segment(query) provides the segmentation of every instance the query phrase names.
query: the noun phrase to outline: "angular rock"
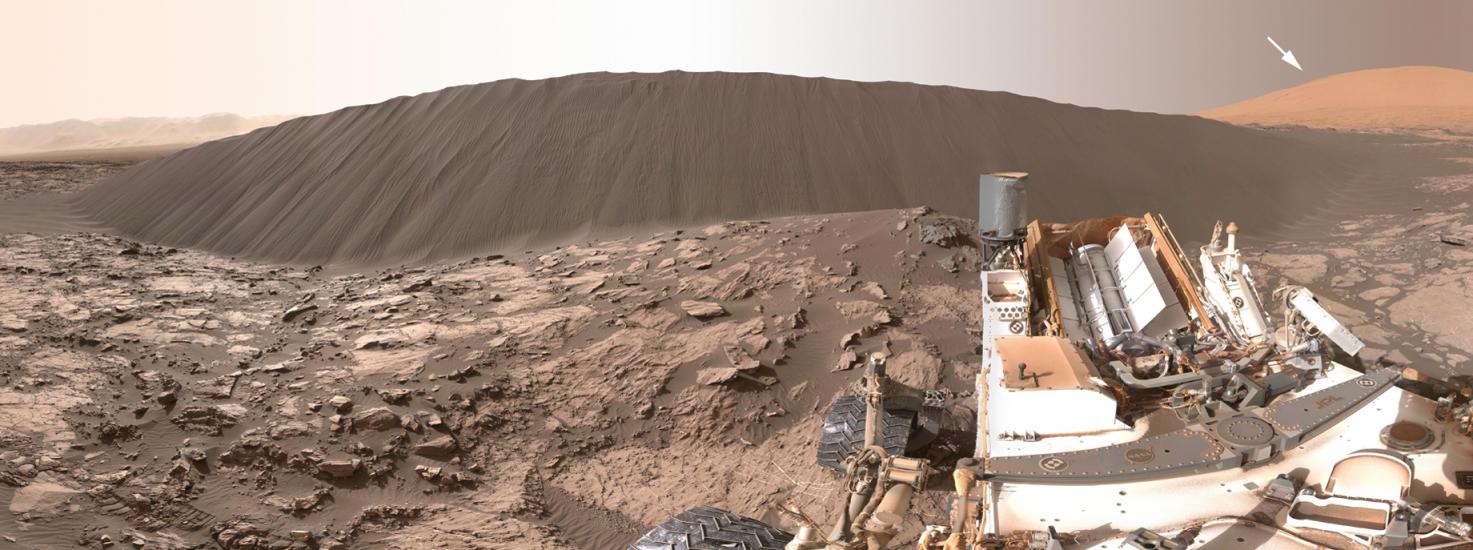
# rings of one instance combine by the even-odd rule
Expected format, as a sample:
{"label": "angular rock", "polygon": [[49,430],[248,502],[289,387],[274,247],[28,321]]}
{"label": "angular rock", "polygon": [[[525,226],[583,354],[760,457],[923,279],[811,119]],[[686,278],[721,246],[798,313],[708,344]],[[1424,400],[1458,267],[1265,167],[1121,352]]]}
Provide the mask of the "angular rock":
{"label": "angular rock", "polygon": [[689,316],[699,319],[706,319],[726,315],[727,311],[720,304],[713,302],[706,302],[691,300],[682,301],[680,306]]}
{"label": "angular rock", "polygon": [[417,455],[437,459],[444,459],[450,457],[458,447],[456,442],[451,436],[442,436],[414,445],[410,451]]}
{"label": "angular rock", "polygon": [[704,385],[715,385],[727,382],[736,378],[740,371],[736,368],[724,367],[708,368],[698,371],[697,376],[697,382]]}
{"label": "angular rock", "polygon": [[832,370],[836,372],[848,370],[854,367],[859,360],[859,358],[855,351],[851,350],[847,350],[843,352]]}
{"label": "angular rock", "polygon": [[301,437],[309,435],[313,432],[313,427],[305,422],[295,420],[284,422],[271,424],[268,429],[269,436],[274,440],[278,440],[296,437]]}
{"label": "angular rock", "polygon": [[336,395],[329,399],[327,403],[339,412],[344,412],[351,409],[353,403],[351,399],[342,395]]}
{"label": "angular rock", "polygon": [[409,389],[396,388],[392,389],[380,389],[376,391],[382,400],[388,403],[395,404],[403,404],[409,401],[412,393]]}
{"label": "angular rock", "polygon": [[748,371],[757,369],[762,366],[760,362],[749,354],[739,346],[729,344],[722,347],[726,357],[732,366],[739,371]]}
{"label": "angular rock", "polygon": [[434,278],[426,278],[411,283],[401,288],[401,291],[405,293],[411,293],[427,289],[434,285]]}
{"label": "angular rock", "polygon": [[236,359],[241,360],[249,360],[257,358],[261,356],[262,352],[259,348],[243,345],[234,345],[227,348],[227,354]]}
{"label": "angular rock", "polygon": [[920,229],[920,241],[925,244],[929,244],[945,248],[960,244],[961,240],[961,234],[956,228],[949,225],[937,224],[923,225]]}
{"label": "angular rock", "polygon": [[866,300],[856,300],[858,301],[839,302],[834,305],[845,318],[852,320],[864,320],[881,325],[891,323],[893,319],[888,309],[879,303]]}
{"label": "angular rock", "polygon": [[318,306],[314,304],[303,303],[292,306],[283,313],[281,318],[283,322],[290,322],[305,313],[318,309]]}
{"label": "angular rock", "polygon": [[0,316],[0,330],[3,330],[13,332],[23,332],[27,330],[28,326],[27,321],[18,317],[12,316]]}
{"label": "angular rock", "polygon": [[194,395],[201,397],[205,397],[215,399],[227,399],[231,397],[238,381],[238,377],[230,375],[224,375],[213,378],[199,380],[193,383]]}
{"label": "angular rock", "polygon": [[378,431],[383,431],[401,427],[399,415],[385,407],[378,407],[363,411],[357,414],[354,420],[354,425]]}
{"label": "angular rock", "polygon": [[353,459],[329,460],[321,462],[318,467],[321,472],[336,478],[344,478],[353,476],[357,471],[361,464],[361,459]]}
{"label": "angular rock", "polygon": [[247,413],[246,409],[239,405],[231,404],[205,407],[199,406],[191,406],[184,409],[170,420],[182,429],[214,435],[220,435],[223,429],[236,426]]}

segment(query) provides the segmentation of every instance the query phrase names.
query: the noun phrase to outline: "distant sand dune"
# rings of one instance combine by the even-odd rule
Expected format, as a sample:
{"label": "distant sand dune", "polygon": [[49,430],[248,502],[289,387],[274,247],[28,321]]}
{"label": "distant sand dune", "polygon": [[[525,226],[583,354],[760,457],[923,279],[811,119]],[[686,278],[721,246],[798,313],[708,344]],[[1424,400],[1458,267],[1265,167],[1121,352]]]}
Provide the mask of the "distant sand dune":
{"label": "distant sand dune", "polygon": [[518,247],[628,229],[787,215],[929,205],[952,214],[974,215],[977,174],[1002,170],[1031,171],[1035,214],[1058,219],[1153,210],[1166,212],[1178,226],[1201,227],[1220,215],[1268,225],[1287,218],[1345,176],[1344,157],[1285,135],[1240,128],[1198,118],[1082,108],[1012,94],[899,83],[871,83],[760,74],[670,72],[659,74],[586,74],[536,81],[509,80],[459,87],[303,118],[148,161],[98,184],[74,199],[73,210],[130,237],[240,256],[307,263],[403,263]]}
{"label": "distant sand dune", "polygon": [[1357,71],[1335,75],[1245,101],[1201,112],[1199,116],[1237,124],[1255,124],[1269,126],[1293,125],[1310,127],[1355,130],[1401,129],[1448,130],[1460,133],[1473,133],[1473,72],[1435,67],[1411,66]]}

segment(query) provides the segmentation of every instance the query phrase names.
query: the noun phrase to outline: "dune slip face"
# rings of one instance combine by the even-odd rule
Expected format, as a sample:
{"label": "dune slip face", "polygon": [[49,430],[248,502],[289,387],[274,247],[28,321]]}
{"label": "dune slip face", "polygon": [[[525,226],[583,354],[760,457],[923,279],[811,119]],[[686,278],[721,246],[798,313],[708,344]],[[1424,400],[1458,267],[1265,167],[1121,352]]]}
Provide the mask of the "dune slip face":
{"label": "dune slip face", "polygon": [[973,216],[977,174],[1003,170],[1029,170],[1039,217],[1062,219],[1147,210],[1161,211],[1186,228],[1209,223],[1203,212],[1271,226],[1348,176],[1353,155],[1283,135],[1196,118],[1085,108],[1005,93],[899,83],[872,83],[761,74],[671,72],[658,74],[585,74],[537,81],[509,80],[453,88],[294,120],[136,165],[75,196],[73,206],[97,224],[130,238],[242,257],[299,263],[400,264],[537,245],[628,230],[796,214],[856,211],[928,205],[950,214]]}

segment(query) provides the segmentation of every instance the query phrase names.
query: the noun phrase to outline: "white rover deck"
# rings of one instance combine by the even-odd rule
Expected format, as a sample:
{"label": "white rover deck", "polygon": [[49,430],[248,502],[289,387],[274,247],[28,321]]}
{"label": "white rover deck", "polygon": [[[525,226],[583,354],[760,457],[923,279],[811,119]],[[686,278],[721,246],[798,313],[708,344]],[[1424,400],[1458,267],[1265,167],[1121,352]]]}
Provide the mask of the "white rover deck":
{"label": "white rover deck", "polygon": [[[1004,533],[1015,530],[1046,531],[1050,526],[1063,533],[1077,533],[1082,547],[1115,548],[1121,535],[1140,526],[1160,532],[1171,532],[1212,520],[1246,517],[1256,511],[1282,517],[1288,506],[1266,503],[1261,490],[1280,474],[1298,473],[1312,480],[1328,471],[1338,459],[1361,449],[1382,449],[1381,431],[1397,421],[1413,421],[1434,430],[1434,443],[1425,450],[1406,453],[1415,467],[1411,498],[1424,502],[1471,501],[1473,491],[1457,489],[1456,471],[1473,471],[1473,440],[1433,421],[1434,402],[1393,387],[1340,423],[1269,464],[1246,470],[1238,469],[1148,481],[1094,485],[1002,484],[996,488],[993,522]],[[1099,447],[1136,439],[1163,428],[1157,427],[1089,436],[1051,438],[1033,442],[993,440],[997,454],[1033,454]],[[1322,379],[1304,390],[1310,392],[1358,376],[1358,372],[1337,364]],[[1238,530],[1258,539],[1259,543],[1218,548],[1256,548],[1269,541],[1262,530],[1239,526],[1230,540],[1236,542]],[[1155,417],[1169,424],[1176,419],[1168,412]],[[1284,539],[1281,543],[1305,547],[1299,543]]]}

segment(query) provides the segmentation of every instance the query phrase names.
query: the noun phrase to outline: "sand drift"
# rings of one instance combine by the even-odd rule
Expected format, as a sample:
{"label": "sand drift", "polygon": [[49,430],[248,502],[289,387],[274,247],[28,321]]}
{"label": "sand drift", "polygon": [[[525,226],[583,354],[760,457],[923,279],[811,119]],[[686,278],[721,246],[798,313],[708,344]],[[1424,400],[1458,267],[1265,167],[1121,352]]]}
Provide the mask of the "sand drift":
{"label": "sand drift", "polygon": [[1266,228],[1280,222],[1347,176],[1349,154],[1295,138],[1196,118],[1083,108],[1005,93],[898,83],[869,83],[760,74],[672,73],[655,74],[587,74],[537,81],[509,80],[455,88],[309,117],[196,147],[124,171],[71,199],[71,214],[131,238],[243,257],[302,263],[397,264],[519,248],[623,229],[671,227],[711,221],[930,205],[950,214],[971,215],[977,174],[1026,167],[1033,175],[1034,203],[1043,218],[1075,218],[1146,209],[1166,213],[1183,230],[1194,234],[1204,209]]}

